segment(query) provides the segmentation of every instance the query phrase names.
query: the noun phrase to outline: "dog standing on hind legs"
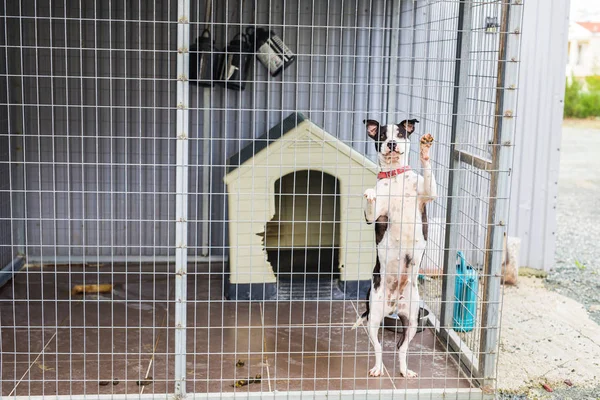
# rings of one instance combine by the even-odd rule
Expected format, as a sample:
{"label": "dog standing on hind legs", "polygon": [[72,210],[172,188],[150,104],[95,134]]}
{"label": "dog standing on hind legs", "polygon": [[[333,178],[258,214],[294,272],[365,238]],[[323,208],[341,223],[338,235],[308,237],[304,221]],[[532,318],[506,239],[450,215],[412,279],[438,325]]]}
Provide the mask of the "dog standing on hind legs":
{"label": "dog standing on hind legs", "polygon": [[437,198],[437,188],[431,165],[429,152],[434,139],[429,133],[420,138],[420,159],[423,172],[422,176],[411,170],[408,161],[410,146],[410,135],[414,132],[416,119],[410,119],[397,124],[380,125],[376,120],[365,120],[368,136],[375,141],[381,171],[375,188],[366,190],[364,194],[366,199],[365,218],[368,224],[375,223],[377,254],[370,290],[367,296],[367,311],[356,321],[353,330],[367,319],[369,335],[374,345],[376,361],[374,366],[369,372],[369,376],[380,376],[383,372],[382,347],[378,337],[379,328],[385,317],[396,312],[405,328],[404,334],[398,343],[400,372],[405,377],[412,378],[418,375],[407,368],[407,352],[409,344],[416,333],[418,321],[419,301],[417,282],[419,266],[425,250],[427,235],[427,219],[425,205]]}

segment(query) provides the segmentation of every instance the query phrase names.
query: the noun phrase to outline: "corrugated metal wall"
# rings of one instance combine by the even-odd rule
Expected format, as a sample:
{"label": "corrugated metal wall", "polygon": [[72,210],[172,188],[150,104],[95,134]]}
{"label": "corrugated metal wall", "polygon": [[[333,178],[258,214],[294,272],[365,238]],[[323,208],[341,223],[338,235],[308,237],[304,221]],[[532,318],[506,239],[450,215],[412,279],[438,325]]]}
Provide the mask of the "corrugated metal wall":
{"label": "corrugated metal wall", "polygon": [[[458,3],[440,2],[401,2],[401,33],[400,38],[397,108],[397,120],[416,116],[420,122],[417,126],[417,131],[421,134],[428,132],[434,136],[436,142],[432,149],[432,165],[438,186],[439,198],[433,203],[428,205],[429,229],[428,250],[425,255],[425,265],[428,270],[434,272],[442,266],[445,235],[445,224],[448,187],[448,166],[450,162],[450,144],[454,89],[454,79],[458,17]],[[417,144],[414,142],[410,165],[420,167]],[[441,287],[424,294],[425,298],[436,295],[441,291]]]}
{"label": "corrugated metal wall", "polygon": [[[1,105],[0,110],[0,178],[0,217],[0,269],[9,263],[13,258],[13,250],[12,245],[13,235],[11,223],[10,219],[11,215],[10,170],[8,162],[10,157],[8,134],[10,133],[8,113],[7,107]],[[6,74],[6,57],[3,51],[0,51],[0,74]],[[0,104],[7,104],[7,94],[6,90],[0,90]],[[4,29],[0,29],[0,43],[5,45],[6,41]]]}
{"label": "corrugated metal wall", "polygon": [[109,4],[105,2],[67,2],[9,2],[7,14],[22,18],[7,18],[8,72],[23,79],[13,79],[9,94],[12,105],[22,103],[23,107],[12,106],[11,131],[22,134],[23,143],[13,141],[11,149],[17,158],[22,151],[26,168],[13,183],[13,189],[25,188],[25,225],[23,233],[28,256],[167,254],[173,247],[173,221],[174,155],[175,52],[173,52],[176,28],[173,22],[176,4],[150,2],[139,11],[135,2]]}
{"label": "corrugated metal wall", "polygon": [[[245,2],[241,20],[238,0],[217,4],[210,28],[219,51],[238,34],[240,21],[244,28],[250,24],[269,25],[297,55],[297,61],[284,71],[281,77],[270,79],[265,68],[252,59],[253,68],[250,73],[253,82],[242,92],[213,88],[208,106],[204,105],[202,90],[194,86],[190,89],[192,134],[190,161],[199,166],[190,170],[190,192],[201,194],[203,190],[201,178],[203,168],[210,168],[210,242],[212,255],[226,252],[227,238],[225,187],[222,180],[225,173],[225,161],[231,156],[293,112],[299,112],[337,138],[373,157],[373,146],[367,142],[363,121],[367,116],[378,119],[386,110],[389,39],[384,30],[368,28],[386,26],[390,17],[390,11],[385,2],[370,2],[365,0],[337,2],[304,2],[292,1],[280,2],[258,1],[255,8],[253,2]],[[201,207],[202,195],[190,201],[190,231],[200,233]],[[203,112],[207,107],[210,113],[210,159],[205,161],[201,156],[206,133],[203,124]],[[197,22],[203,22],[204,3],[193,4],[192,17]],[[205,25],[194,25],[192,31],[194,36],[199,36]],[[201,238],[191,233],[190,243],[200,243]]]}
{"label": "corrugated metal wall", "polygon": [[[7,2],[7,15],[21,18],[7,18],[7,42],[8,74],[15,76],[6,95],[10,104],[24,104],[10,108],[11,124],[4,130],[22,133],[23,141],[10,144],[14,160],[21,155],[27,168],[20,175],[13,165],[13,190],[24,189],[25,215],[12,214],[23,236],[28,256],[90,256],[155,255],[170,255],[174,246],[174,143],[176,26],[174,2],[124,2],[120,3],[67,1],[63,2]],[[270,25],[298,53],[298,61],[285,71],[282,78],[268,79],[266,70],[257,64],[250,73],[255,81],[242,92],[213,88],[210,99],[210,152],[203,158],[202,92],[192,86],[190,177],[190,253],[200,254],[202,168],[210,168],[210,245],[212,254],[226,254],[226,229],[225,190],[222,179],[227,158],[293,111],[299,111],[332,134],[373,157],[373,146],[366,142],[362,118],[381,118],[386,109],[390,32],[368,28],[386,26],[391,18],[391,2],[352,1],[299,3],[245,2],[241,13],[238,0],[216,3],[211,29],[220,50],[238,33],[236,23]],[[192,10],[192,33],[197,36],[204,27],[197,24],[204,14],[204,2],[198,2]]]}
{"label": "corrugated metal wall", "polygon": [[[0,137],[0,177],[4,177],[0,181],[0,269],[7,265],[16,255],[15,252],[16,248],[13,245],[13,237],[12,224],[10,219],[11,213],[11,202],[10,183],[10,179],[7,179],[9,175],[9,153],[8,136]],[[7,122],[2,120],[2,126],[5,127]]]}
{"label": "corrugated metal wall", "polygon": [[[20,189],[26,176],[27,228],[20,230],[27,241],[29,255],[40,255],[44,246],[54,255],[167,255],[173,247],[173,196],[174,184],[173,153],[175,29],[173,4],[166,2],[111,4],[98,1],[96,9],[86,2],[52,2],[52,10],[39,1],[36,10],[33,2],[8,2],[6,13],[24,18],[8,20],[7,57],[0,65],[14,75],[24,74],[22,88],[19,79],[11,81],[10,103],[17,104],[22,96],[25,108],[11,107],[11,126],[4,117],[2,131],[24,131],[25,143],[12,142],[13,160],[18,159],[21,148],[29,164],[24,174],[13,180],[13,189]],[[223,181],[225,159],[293,111],[299,111],[337,137],[373,157],[373,146],[364,140],[363,118],[367,116],[385,121],[387,112],[396,112],[397,117],[418,116],[422,121],[420,132],[431,131],[439,140],[433,156],[441,170],[448,165],[448,150],[443,144],[450,133],[457,9],[457,3],[401,3],[399,51],[396,109],[387,109],[387,89],[390,35],[382,30],[369,30],[368,26],[392,26],[392,2],[375,2],[373,11],[368,0],[334,2],[271,4],[267,1],[245,3],[242,24],[270,24],[299,55],[297,63],[285,71],[283,78],[268,80],[266,70],[256,63],[251,74],[256,81],[242,93],[215,88],[211,93],[210,153],[206,160],[202,155],[204,130],[202,91],[192,86],[192,136],[190,161],[199,167],[190,169],[190,192],[199,194],[190,200],[190,250],[198,254],[201,238],[202,168],[210,168],[210,245],[213,254],[226,254],[226,205]],[[519,110],[519,127],[513,179],[510,231],[523,239],[521,264],[545,269],[553,264],[556,189],[562,105],[568,1],[564,0],[543,8],[536,7],[540,0],[531,0],[525,5]],[[217,6],[211,26],[218,48],[222,48],[236,33],[232,22],[240,22],[239,2],[231,1]],[[192,22],[200,22],[205,3],[194,4]],[[432,216],[444,218],[443,203],[438,202]],[[448,190],[443,171],[437,174],[442,191]],[[537,37],[550,37],[545,48],[536,41]],[[195,24],[192,31],[197,36],[203,27]],[[472,121],[487,128],[489,121]],[[282,90],[298,95],[283,97]],[[366,29],[343,28],[357,25]]]}
{"label": "corrugated metal wall", "polygon": [[522,266],[548,270],[554,266],[556,218],[556,200],[558,193],[558,180],[565,80],[565,67],[567,59],[568,26],[570,0],[558,0],[549,3],[543,0],[526,0],[524,8],[522,29],[523,35],[521,44],[518,113],[511,193],[511,203],[509,225],[509,234],[522,239],[520,258]]}

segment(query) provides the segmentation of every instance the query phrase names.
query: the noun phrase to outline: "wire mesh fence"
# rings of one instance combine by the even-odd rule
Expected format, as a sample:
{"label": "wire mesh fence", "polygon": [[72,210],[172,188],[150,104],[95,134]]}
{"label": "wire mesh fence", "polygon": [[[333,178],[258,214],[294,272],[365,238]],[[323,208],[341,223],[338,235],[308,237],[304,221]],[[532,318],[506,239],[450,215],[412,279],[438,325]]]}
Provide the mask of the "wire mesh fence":
{"label": "wire mesh fence", "polygon": [[[494,388],[500,299],[500,282],[517,83],[520,1],[399,0],[287,1],[124,1],[3,1],[0,40],[0,105],[0,267],[0,391],[4,399],[44,396],[182,397],[202,394],[218,398],[234,393],[263,397],[296,395],[354,397],[382,395],[483,398]],[[377,243],[377,225],[365,222],[369,205],[364,191],[380,185],[398,188],[404,195],[387,195],[385,235],[400,231],[402,246]],[[369,336],[368,322],[352,330],[369,300],[376,309],[377,278],[386,288],[409,280],[406,291],[396,291],[382,329]],[[418,119],[414,133],[394,138],[394,143],[412,142],[389,163],[381,151],[390,140],[371,141],[364,120],[377,120],[404,130],[403,120]],[[429,173],[420,142],[429,131],[434,136],[430,161],[438,192],[422,217],[420,186],[411,187],[406,179]],[[391,170],[387,164],[410,164],[414,171],[395,178],[378,178],[378,173]],[[377,344],[383,343],[381,376],[373,377],[373,364],[378,365]],[[408,373],[402,363],[403,340],[408,342]],[[455,292],[464,275],[474,276],[463,291]],[[465,270],[456,269],[458,255],[464,254]],[[424,250],[423,260],[410,268],[409,258],[418,258]]]}

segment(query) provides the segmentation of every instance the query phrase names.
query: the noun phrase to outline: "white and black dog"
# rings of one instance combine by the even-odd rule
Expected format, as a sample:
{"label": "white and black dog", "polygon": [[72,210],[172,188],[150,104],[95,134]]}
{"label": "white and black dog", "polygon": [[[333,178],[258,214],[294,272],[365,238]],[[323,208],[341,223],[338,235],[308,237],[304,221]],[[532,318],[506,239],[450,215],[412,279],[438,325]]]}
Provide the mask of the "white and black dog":
{"label": "white and black dog", "polygon": [[380,376],[383,372],[382,347],[377,335],[384,317],[396,312],[405,328],[403,337],[398,341],[400,372],[404,377],[417,377],[416,373],[407,368],[407,353],[408,347],[417,330],[419,305],[419,297],[417,285],[418,269],[425,250],[427,237],[427,220],[425,204],[437,198],[436,182],[432,172],[429,152],[434,139],[430,133],[420,138],[420,156],[423,172],[422,176],[411,170],[408,161],[410,146],[410,135],[414,132],[416,119],[410,119],[397,124],[380,125],[376,120],[366,120],[367,135],[374,140],[378,154],[381,171],[375,188],[366,190],[364,194],[366,199],[365,216],[367,223],[375,223],[377,254],[370,291],[367,297],[367,310],[357,321],[353,328],[368,320],[369,334],[375,349],[376,358],[375,365],[369,372],[369,376]]}

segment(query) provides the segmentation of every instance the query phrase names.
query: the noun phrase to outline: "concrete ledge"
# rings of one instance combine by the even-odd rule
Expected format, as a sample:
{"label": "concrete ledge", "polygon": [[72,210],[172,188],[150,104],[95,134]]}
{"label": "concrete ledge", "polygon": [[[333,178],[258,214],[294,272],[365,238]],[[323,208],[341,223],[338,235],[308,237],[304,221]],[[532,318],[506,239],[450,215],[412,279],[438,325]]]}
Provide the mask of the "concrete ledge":
{"label": "concrete ledge", "polygon": [[229,283],[228,286],[226,295],[229,300],[275,300],[277,297],[277,283],[273,282],[269,283],[264,283]]}
{"label": "concrete ledge", "polygon": [[339,289],[344,292],[346,300],[361,300],[365,299],[371,285],[371,280],[349,281],[343,281],[339,280],[338,285]]}
{"label": "concrete ledge", "polygon": [[[280,399],[291,400],[328,400],[332,399],[365,400],[376,398],[384,400],[400,399],[407,400],[417,400],[421,399],[436,400],[474,400],[492,400],[495,395],[483,393],[480,389],[472,388],[447,388],[445,389],[372,389],[312,391],[268,392],[224,393],[187,393],[186,398],[190,400],[231,399],[271,399],[276,400]],[[14,396],[10,399],[17,400],[148,400],[162,400],[177,397],[173,394],[132,394],[111,394],[101,395],[97,394],[75,395]]]}

